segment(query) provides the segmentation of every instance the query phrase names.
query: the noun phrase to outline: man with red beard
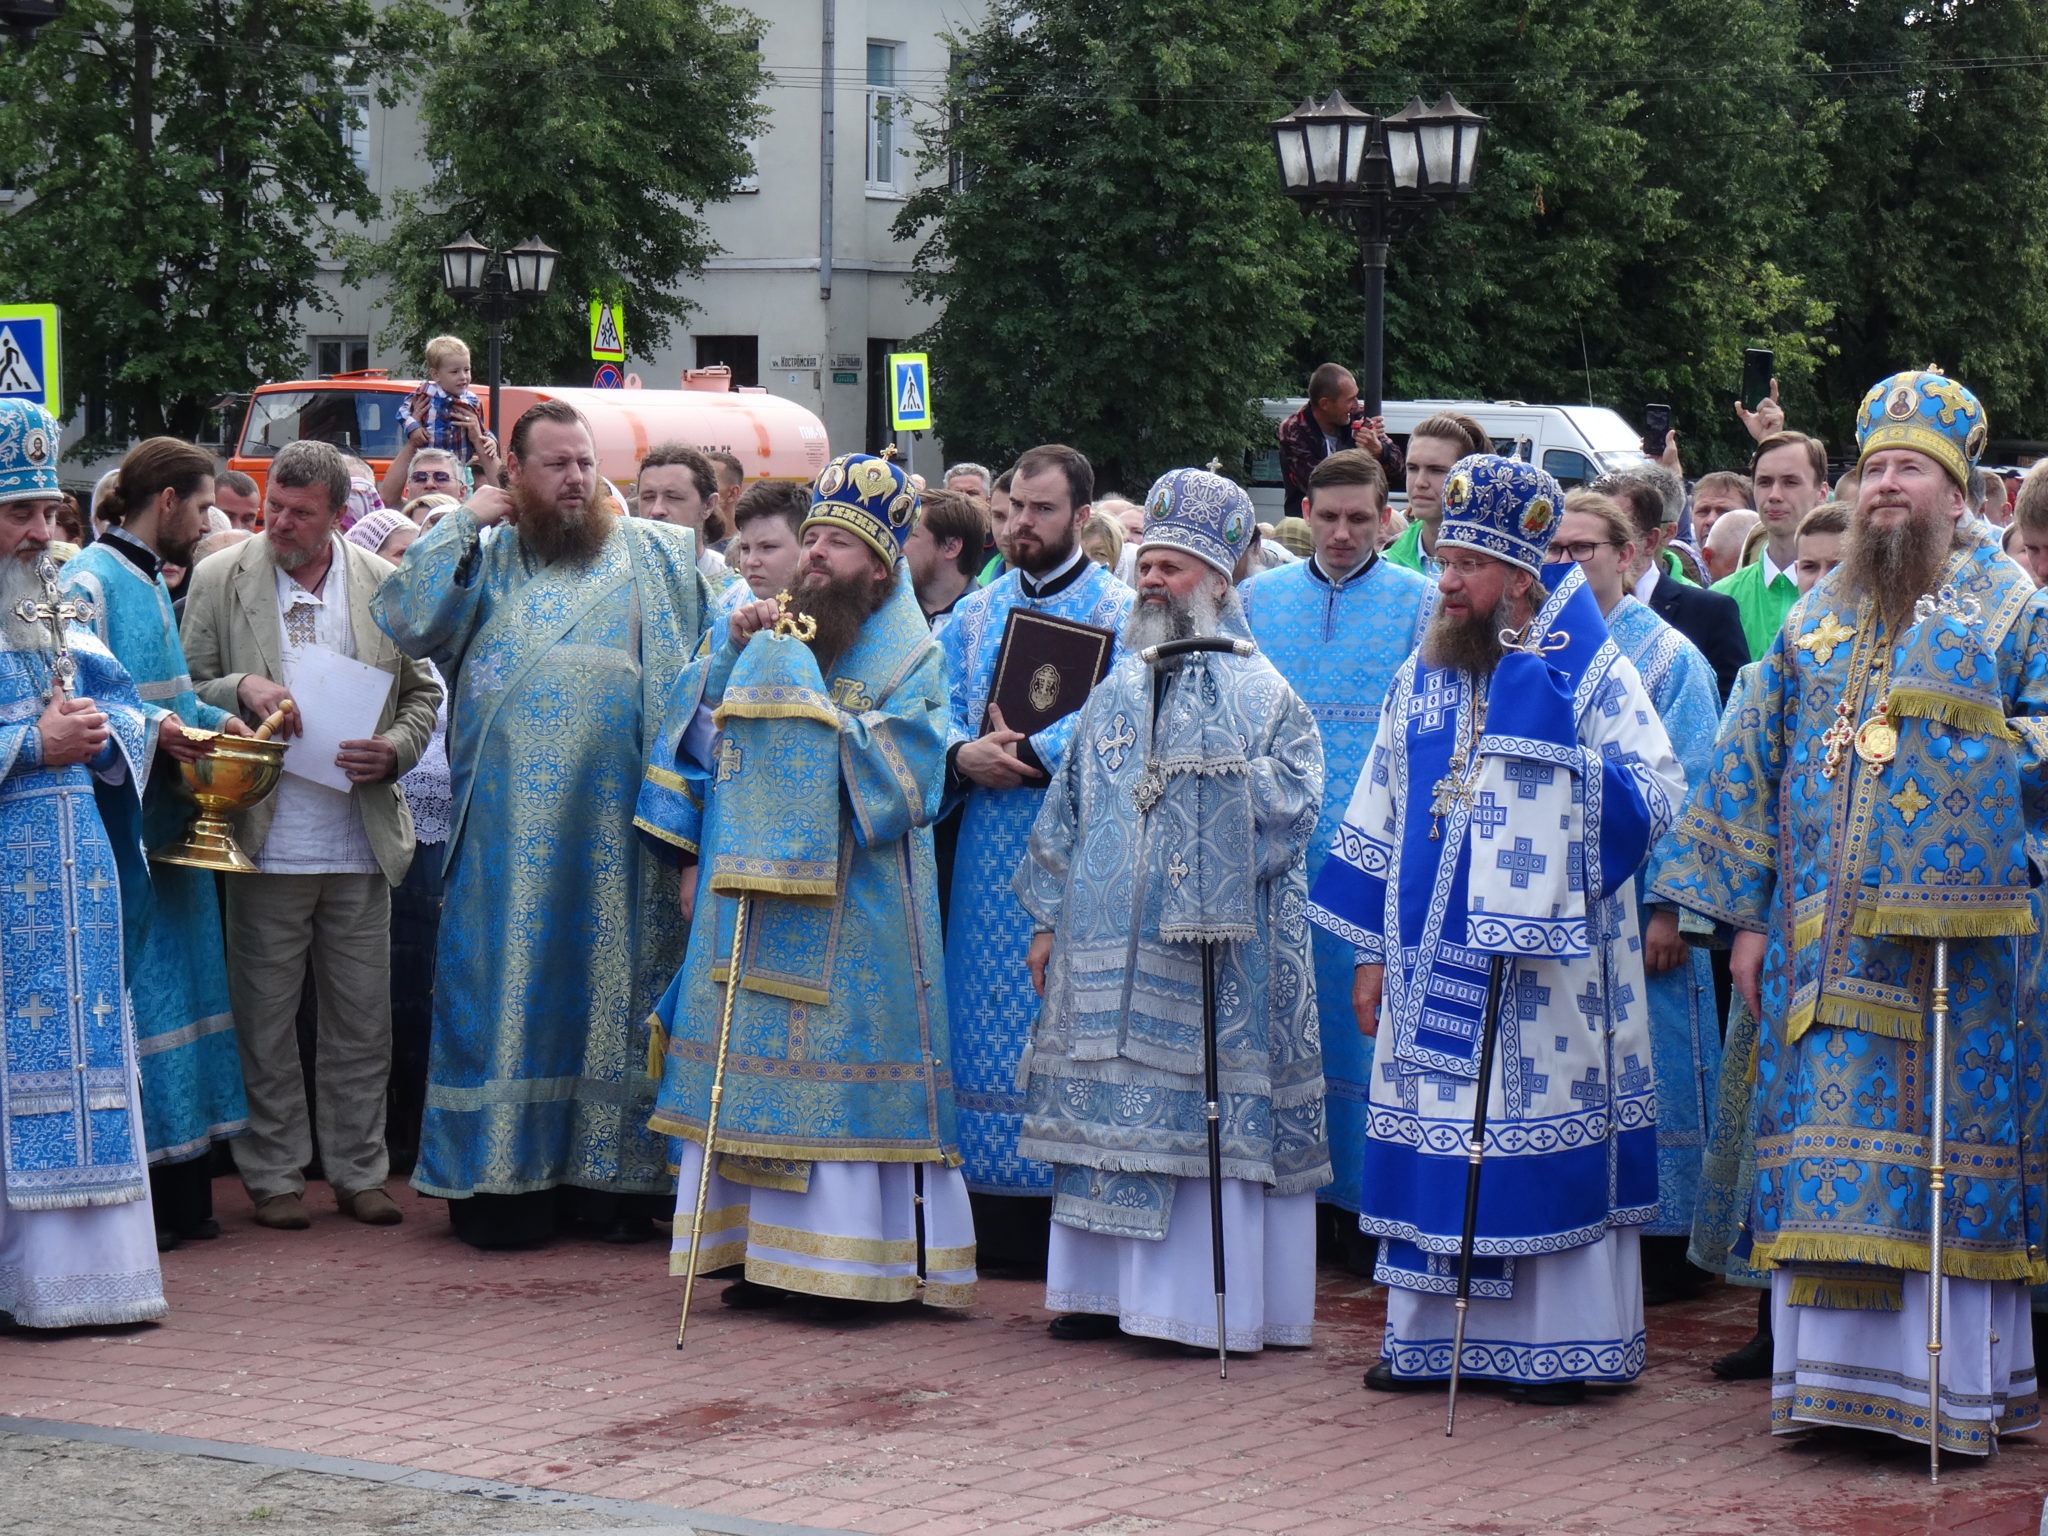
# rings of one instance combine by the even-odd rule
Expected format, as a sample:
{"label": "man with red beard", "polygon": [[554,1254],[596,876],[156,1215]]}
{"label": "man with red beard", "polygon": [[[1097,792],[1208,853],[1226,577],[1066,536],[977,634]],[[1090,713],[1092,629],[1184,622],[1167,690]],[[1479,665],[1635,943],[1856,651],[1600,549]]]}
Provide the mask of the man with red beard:
{"label": "man with red beard", "polygon": [[641,791],[636,824],[685,864],[684,909],[694,917],[688,953],[656,1014],[668,1037],[653,1128],[682,1138],[671,1269],[687,1272],[713,1093],[721,1107],[696,1273],[745,1264],[721,1300],[734,1308],[793,1307],[830,1317],[867,1302],[968,1306],[975,1290],[974,1232],[955,1134],[948,1015],[931,832],[944,787],[948,713],[944,666],[900,556],[919,498],[900,468],[859,453],[829,463],[814,484],[792,614],[770,600],[743,605],[679,682]]}
{"label": "man with red beard", "polygon": [[[2026,1285],[2044,1280],[2042,1149],[2048,1138],[2042,1016],[2024,986],[2037,924],[2029,899],[2028,854],[2048,829],[2048,600],[2000,551],[1995,531],[1966,514],[1967,485],[1988,428],[1972,392],[1932,370],[1902,372],[1872,387],[1859,410],[1859,482],[1844,561],[1799,600],[1759,663],[1741,709],[1725,715],[1710,775],[1689,800],[1654,894],[1731,928],[1733,983],[1760,1022],[1750,1067],[1755,1174],[1744,1194],[1747,1262],[1771,1273],[1772,1429],[1845,1423],[1887,1432],[1977,1455],[2039,1420]],[[1935,1198],[1933,1114],[1947,1125],[1941,1295],[1955,1347],[1940,1357],[1940,1404],[1931,1404],[1929,1295]],[[1947,1061],[1934,1058],[1929,1015],[1939,1003],[1934,940],[1946,942]]]}
{"label": "man with red beard", "polygon": [[709,600],[687,535],[646,519],[621,519],[599,502],[595,450],[587,425],[569,404],[543,400],[520,417],[509,438],[509,491],[483,486],[418,540],[375,596],[374,617],[405,653],[434,660],[450,688],[448,750],[453,798],[425,1112],[414,1188],[449,1201],[456,1233],[479,1248],[542,1243],[555,1231],[558,1186],[579,1191],[566,1213],[599,1225],[608,1241],[645,1241],[670,1189],[665,1144],[645,1126],[654,1090],[646,1075],[649,1012],[679,961],[684,936],[673,868],[648,855],[631,829],[631,803],[649,741],[676,677],[702,635]]}

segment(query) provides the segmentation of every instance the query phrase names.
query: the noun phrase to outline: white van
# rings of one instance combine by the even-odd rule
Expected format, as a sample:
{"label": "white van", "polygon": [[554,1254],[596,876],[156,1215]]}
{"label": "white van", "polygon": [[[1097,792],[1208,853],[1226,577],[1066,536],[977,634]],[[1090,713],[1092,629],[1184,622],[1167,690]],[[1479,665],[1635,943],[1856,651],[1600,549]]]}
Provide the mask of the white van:
{"label": "white van", "polygon": [[[1608,472],[1646,462],[1640,433],[1610,408],[1584,405],[1546,405],[1512,401],[1426,400],[1385,401],[1381,412],[1389,435],[1404,448],[1411,429],[1440,412],[1464,413],[1480,423],[1491,434],[1497,452],[1539,464],[1570,490]],[[1298,509],[1283,509],[1283,481],[1277,440],[1271,440],[1250,458],[1250,488],[1260,522],[1274,522]],[[1260,401],[1273,433],[1282,421],[1302,409],[1307,401],[1299,398]],[[1403,486],[1391,487],[1396,505],[1406,501]]]}

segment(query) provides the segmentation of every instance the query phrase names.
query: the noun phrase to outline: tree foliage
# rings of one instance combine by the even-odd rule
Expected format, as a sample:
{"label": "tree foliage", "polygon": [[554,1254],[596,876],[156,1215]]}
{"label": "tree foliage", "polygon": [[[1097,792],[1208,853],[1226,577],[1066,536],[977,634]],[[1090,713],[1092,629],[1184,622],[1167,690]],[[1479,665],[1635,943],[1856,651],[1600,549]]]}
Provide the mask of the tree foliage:
{"label": "tree foliage", "polygon": [[394,339],[416,353],[436,332],[475,333],[476,320],[445,295],[437,250],[467,230],[497,250],[537,235],[562,253],[548,301],[507,328],[506,372],[511,379],[559,380],[589,373],[587,305],[593,294],[625,302],[632,350],[656,350],[695,307],[680,288],[715,249],[699,216],[704,205],[724,199],[752,166],[745,140],[762,119],[756,99],[765,81],[757,50],[759,22],[714,0],[471,0],[424,93],[421,115],[433,177],[422,193],[399,196],[388,239],[352,247],[352,269],[390,277]]}
{"label": "tree foliage", "polygon": [[900,238],[918,238],[913,290],[946,306],[927,336],[950,451],[1002,462],[1035,443],[1064,439],[1088,453],[1104,486],[1138,492],[1159,469],[1220,458],[1232,465],[1260,428],[1254,401],[1279,373],[1290,345],[1308,329],[1311,273],[1296,217],[1274,190],[1273,154],[1264,128],[1278,94],[1301,90],[1315,67],[1335,68],[1337,53],[1296,41],[1312,17],[1342,19],[1386,48],[1409,12],[1401,3],[1358,8],[1273,0],[996,0],[981,26],[955,42],[966,60],[930,132],[927,171],[956,163],[960,177],[936,179],[913,196],[896,225]]}
{"label": "tree foliage", "polygon": [[341,138],[348,86],[374,86],[388,102],[410,80],[410,64],[440,36],[441,17],[421,0],[303,0],[281,7],[264,0],[75,0],[25,55],[6,49],[0,67],[0,180],[27,199],[0,222],[0,289],[10,301],[54,301],[62,310],[67,412],[89,390],[107,404],[107,430],[90,449],[160,432],[196,436],[217,396],[303,366],[302,308],[322,306],[317,263],[330,250],[334,214],[373,215],[377,205]]}

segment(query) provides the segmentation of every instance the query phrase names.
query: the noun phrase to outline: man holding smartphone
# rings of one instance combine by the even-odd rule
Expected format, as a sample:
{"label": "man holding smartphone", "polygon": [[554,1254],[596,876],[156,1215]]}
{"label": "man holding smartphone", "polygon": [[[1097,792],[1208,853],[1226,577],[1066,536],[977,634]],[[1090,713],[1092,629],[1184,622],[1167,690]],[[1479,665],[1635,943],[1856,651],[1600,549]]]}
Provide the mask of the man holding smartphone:
{"label": "man holding smartphone", "polygon": [[1318,366],[1310,376],[1304,408],[1284,420],[1277,430],[1285,487],[1285,514],[1304,517],[1309,474],[1330,453],[1356,448],[1369,452],[1378,460],[1390,485],[1398,483],[1404,467],[1403,453],[1386,434],[1382,417],[1366,415],[1355,376],[1340,364],[1329,362]]}

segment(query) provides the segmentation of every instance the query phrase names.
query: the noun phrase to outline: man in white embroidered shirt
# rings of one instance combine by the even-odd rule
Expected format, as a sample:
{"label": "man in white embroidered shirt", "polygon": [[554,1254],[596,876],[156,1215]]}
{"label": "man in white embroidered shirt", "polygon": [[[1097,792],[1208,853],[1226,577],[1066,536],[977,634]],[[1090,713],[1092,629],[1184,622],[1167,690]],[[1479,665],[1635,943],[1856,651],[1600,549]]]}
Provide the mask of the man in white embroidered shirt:
{"label": "man in white embroidered shirt", "polygon": [[[403,656],[371,618],[369,603],[391,564],[339,537],[338,518],[350,492],[348,470],[336,448],[301,440],[287,445],[272,462],[266,487],[264,533],[201,563],[194,573],[182,629],[193,682],[202,699],[257,723],[282,707],[301,668],[324,651],[364,662],[395,679],[372,735],[342,742],[335,763],[350,783],[345,791],[287,771],[273,795],[235,820],[235,836],[259,872],[234,876],[228,884],[226,934],[230,991],[249,1099],[250,1132],[232,1145],[261,1226],[306,1228],[303,1168],[313,1159],[315,1126],[323,1169],[342,1211],[368,1224],[394,1224],[401,1214],[386,1192],[385,1097],[390,1062],[389,939],[390,888],[403,880],[414,852],[414,829],[397,779],[417,761],[433,731],[440,691],[426,665]],[[309,959],[318,999],[316,1099],[309,1117],[294,1024]],[[289,712],[280,733],[294,733],[301,721]]]}

